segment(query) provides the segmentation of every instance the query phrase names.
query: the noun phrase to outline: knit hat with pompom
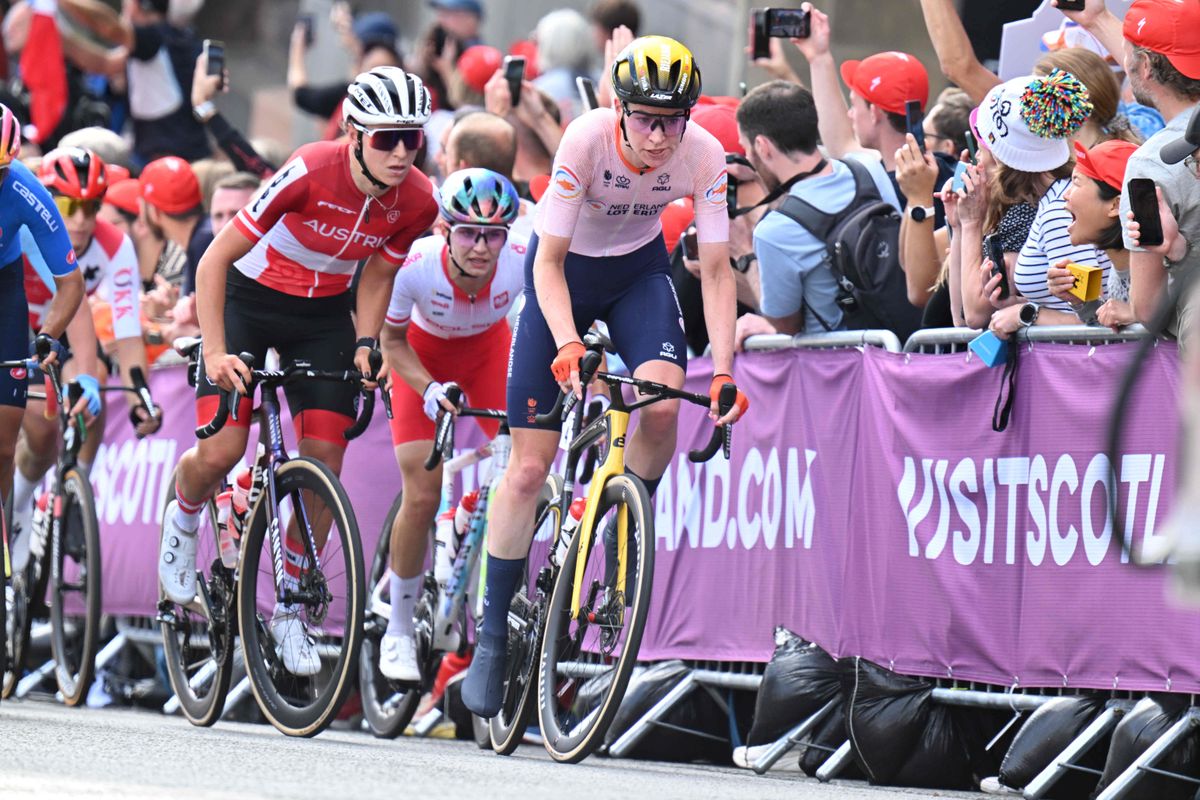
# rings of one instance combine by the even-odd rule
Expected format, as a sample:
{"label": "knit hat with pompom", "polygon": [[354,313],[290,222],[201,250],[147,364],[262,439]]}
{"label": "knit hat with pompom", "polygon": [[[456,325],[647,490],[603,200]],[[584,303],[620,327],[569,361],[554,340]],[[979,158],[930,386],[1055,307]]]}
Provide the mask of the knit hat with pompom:
{"label": "knit hat with pompom", "polygon": [[1074,75],[1056,68],[1049,75],[1041,77],[1027,76],[1010,80],[990,90],[980,106],[971,113],[971,123],[978,140],[1000,162],[1011,168],[1025,172],[1047,172],[1066,164],[1071,158],[1070,140],[1091,115],[1093,107],[1086,88]]}

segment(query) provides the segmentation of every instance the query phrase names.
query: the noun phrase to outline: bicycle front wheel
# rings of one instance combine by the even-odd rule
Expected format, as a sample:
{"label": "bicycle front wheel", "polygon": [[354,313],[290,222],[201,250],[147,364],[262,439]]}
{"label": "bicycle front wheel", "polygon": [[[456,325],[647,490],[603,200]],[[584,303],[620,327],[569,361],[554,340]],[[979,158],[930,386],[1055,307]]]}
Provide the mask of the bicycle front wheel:
{"label": "bicycle front wheel", "polygon": [[[527,564],[526,576],[514,596],[509,609],[508,653],[504,696],[500,711],[489,722],[492,749],[499,755],[511,755],[520,744],[532,716],[537,678],[535,660],[540,652],[545,611],[545,596],[536,584],[529,585]],[[534,519],[535,539],[548,539],[553,544],[562,522],[559,501],[563,491],[563,481],[561,475],[551,474],[547,478],[539,496]]]}
{"label": "bicycle front wheel", "polygon": [[[275,472],[279,518],[275,518],[266,493],[252,510],[241,552],[238,618],[248,677],[262,712],[275,727],[287,735],[309,737],[317,735],[333,721],[352,688],[364,629],[365,585],[362,550],[357,524],[348,498],[337,477],[321,462],[302,456],[280,465]],[[286,547],[282,539],[291,531],[304,548],[293,605],[278,604],[276,568],[269,527],[278,531],[281,549]],[[321,664],[313,674],[296,674],[285,662],[285,647],[297,647],[293,637],[310,637]],[[314,554],[308,542],[326,537],[324,546]]]}
{"label": "bicycle front wheel", "polygon": [[[636,477],[626,474],[612,477],[604,485],[591,531],[577,530],[551,592],[539,667],[539,701],[541,728],[546,749],[556,761],[576,763],[598,748],[619,708],[636,661],[650,603],[654,549],[653,511],[645,486]],[[622,513],[626,518],[623,563],[619,556],[621,548],[619,528],[611,524]],[[572,612],[573,595],[578,594],[578,613]],[[581,579],[577,579],[577,564],[582,561]]]}
{"label": "bicycle front wheel", "polygon": [[51,651],[55,664],[55,678],[65,704],[73,707],[83,702],[93,679],[95,657],[98,646],[101,611],[101,557],[99,532],[91,484],[86,476],[73,468],[65,474],[60,488],[62,504],[57,537],[51,544],[52,566],[58,577],[50,582]]}
{"label": "bicycle front wheel", "polygon": [[[173,604],[160,591],[159,620],[169,681],[184,715],[191,724],[200,727],[212,726],[222,714],[234,667],[233,658],[235,646],[233,608],[235,593],[234,570],[227,569],[219,558],[216,510],[211,497],[201,513],[197,533],[197,595],[186,607]],[[169,483],[170,488],[165,502],[167,506],[176,499],[177,476],[173,475]]]}

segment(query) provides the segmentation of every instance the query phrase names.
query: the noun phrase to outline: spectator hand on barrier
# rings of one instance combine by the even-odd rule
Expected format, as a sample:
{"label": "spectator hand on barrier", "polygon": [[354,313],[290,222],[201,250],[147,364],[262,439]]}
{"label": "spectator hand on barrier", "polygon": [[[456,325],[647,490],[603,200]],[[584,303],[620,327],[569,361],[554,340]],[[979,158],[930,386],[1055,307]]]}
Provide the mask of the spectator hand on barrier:
{"label": "spectator hand on barrier", "polygon": [[1097,321],[1104,326],[1111,328],[1114,332],[1118,332],[1122,329],[1137,322],[1133,314],[1131,305],[1127,302],[1111,299],[1102,304],[1097,311]]}
{"label": "spectator hand on barrier", "polygon": [[[1178,223],[1171,209],[1165,201],[1161,188],[1156,188],[1163,237],[1163,241],[1161,245],[1145,248],[1146,251],[1159,255],[1173,262],[1182,260],[1188,253],[1188,244],[1186,240],[1180,233]],[[1130,240],[1135,247],[1140,246],[1140,224],[1136,221],[1132,212],[1127,212],[1126,216],[1128,221],[1126,229]]]}
{"label": "spectator hand on barrier", "polygon": [[735,330],[735,350],[743,353],[745,340],[750,336],[763,335],[772,335],[777,333],[775,327],[763,317],[756,314],[745,314],[737,319]]}
{"label": "spectator hand on barrier", "polygon": [[[1012,304],[998,310],[992,315],[989,325],[989,330],[1002,340],[1006,340],[1023,327],[1020,317],[1021,307],[1024,303],[1024,298],[1016,300],[1018,304]],[[985,265],[991,263],[985,260]]]}

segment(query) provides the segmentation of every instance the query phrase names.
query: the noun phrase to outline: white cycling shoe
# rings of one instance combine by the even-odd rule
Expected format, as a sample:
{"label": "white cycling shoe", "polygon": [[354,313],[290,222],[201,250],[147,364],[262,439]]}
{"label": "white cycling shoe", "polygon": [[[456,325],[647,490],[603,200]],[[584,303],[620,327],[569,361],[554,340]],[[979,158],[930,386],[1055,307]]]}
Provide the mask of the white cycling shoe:
{"label": "white cycling shoe", "polygon": [[320,671],[321,661],[307,627],[296,612],[284,612],[277,609],[270,623],[270,632],[277,646],[277,653],[288,671],[297,676],[312,676]]}
{"label": "white cycling shoe", "polygon": [[397,634],[385,634],[381,640],[379,671],[390,680],[409,683],[418,683],[421,677],[416,654],[416,645],[412,636]]}
{"label": "white cycling shoe", "polygon": [[164,511],[158,568],[159,580],[165,596],[174,603],[185,606],[195,598],[197,584],[196,567],[197,536],[195,532],[190,533],[180,526],[177,517],[179,513],[177,501],[172,501]]}
{"label": "white cycling shoe", "polygon": [[25,570],[30,560],[32,535],[32,521],[34,510],[33,505],[29,504],[26,508],[19,510],[13,509],[10,534],[11,554],[11,567],[14,575]]}

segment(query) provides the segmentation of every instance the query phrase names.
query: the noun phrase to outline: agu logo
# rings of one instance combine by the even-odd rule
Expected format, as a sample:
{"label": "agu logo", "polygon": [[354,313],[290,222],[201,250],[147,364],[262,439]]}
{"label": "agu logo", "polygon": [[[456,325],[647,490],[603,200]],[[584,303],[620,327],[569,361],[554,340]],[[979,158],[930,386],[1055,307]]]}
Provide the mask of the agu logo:
{"label": "agu logo", "polygon": [[564,200],[572,200],[580,196],[582,192],[582,188],[578,177],[568,167],[562,166],[556,171],[552,181],[557,195]]}

